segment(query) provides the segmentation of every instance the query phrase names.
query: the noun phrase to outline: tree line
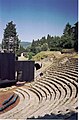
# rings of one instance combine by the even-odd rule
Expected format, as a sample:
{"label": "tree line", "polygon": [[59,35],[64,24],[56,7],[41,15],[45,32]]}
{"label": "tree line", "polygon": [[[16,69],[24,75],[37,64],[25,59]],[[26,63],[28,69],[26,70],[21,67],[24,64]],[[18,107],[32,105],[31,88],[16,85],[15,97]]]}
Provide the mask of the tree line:
{"label": "tree line", "polygon": [[74,48],[75,51],[78,51],[78,23],[75,24],[74,27],[70,27],[72,26],[68,23],[67,23],[63,32],[63,35],[61,37],[57,36],[52,36],[48,34],[47,37],[48,38],[42,37],[39,41],[39,39],[35,41],[36,40],[33,40],[30,48],[30,51],[36,54],[41,51],[48,51],[46,50],[55,51],[59,51],[57,50],[61,51],[63,49],[69,49]]}
{"label": "tree line", "polygon": [[63,49],[69,49],[74,48],[75,51],[78,51],[78,22],[72,26],[68,23],[66,25],[63,31],[63,35],[61,37],[57,36],[52,36],[48,34],[47,37],[47,39],[45,36],[40,39],[36,40],[33,40],[31,46],[30,46],[25,49],[21,46],[20,45],[20,41],[17,34],[16,29],[16,25],[12,23],[14,22],[12,21],[7,24],[5,29],[4,30],[3,38],[2,43],[2,49],[7,52],[14,52],[12,53],[18,54],[22,52],[27,52],[30,57],[33,55],[34,55],[42,51],[48,51],[46,50],[53,51],[61,51]]}

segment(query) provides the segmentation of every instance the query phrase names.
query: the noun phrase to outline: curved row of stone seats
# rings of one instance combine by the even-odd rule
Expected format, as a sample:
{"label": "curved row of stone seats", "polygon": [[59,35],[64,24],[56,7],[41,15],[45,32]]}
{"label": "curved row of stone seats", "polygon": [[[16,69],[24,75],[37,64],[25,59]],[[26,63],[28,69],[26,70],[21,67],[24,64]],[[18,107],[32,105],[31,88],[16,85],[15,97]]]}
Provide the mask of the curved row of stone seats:
{"label": "curved row of stone seats", "polygon": [[[45,80],[47,79],[43,80],[41,80],[41,84],[45,86],[47,86],[48,90],[49,89],[51,88],[50,93],[54,93],[52,95],[52,101],[54,99],[55,101],[56,97],[58,98],[59,96],[60,98],[61,92],[58,88],[59,87],[54,84],[55,83],[50,83],[52,82],[47,80],[49,79]],[[58,97],[57,95],[58,93]]]}
{"label": "curved row of stone seats", "polygon": [[[72,88],[73,87],[68,87],[71,88],[70,90],[71,92],[70,93],[70,97],[72,94]],[[64,110],[68,112],[68,109],[65,105],[66,110]],[[66,99],[65,103],[67,101]],[[69,86],[69,84],[67,85]],[[50,78],[49,77],[49,79],[50,79]],[[46,80],[45,79],[45,81],[46,81]],[[68,93],[67,92],[67,94],[68,94]],[[67,99],[68,99],[68,98],[67,97]]]}
{"label": "curved row of stone seats", "polygon": [[37,89],[36,87],[35,89]]}
{"label": "curved row of stone seats", "polygon": [[[41,110],[38,110],[38,111],[41,111]],[[66,110],[67,110],[67,107]],[[36,114],[38,116],[39,114],[38,115]],[[44,110],[42,109],[42,110]],[[43,87],[43,86],[42,87]],[[38,112],[39,113],[39,112]]]}
{"label": "curved row of stone seats", "polygon": [[[40,103],[42,100],[42,95],[40,91],[39,93],[37,89],[33,87],[34,88],[29,88],[29,89],[31,92],[32,99],[30,99],[30,103],[29,106],[26,107],[25,110],[22,111],[22,115],[19,116],[22,117],[22,118],[27,115],[27,117],[30,112],[30,115],[32,111],[33,113],[36,107],[37,109],[37,107]],[[33,100],[33,99],[35,95],[35,100]]]}
{"label": "curved row of stone seats", "polygon": [[75,79],[79,78],[78,77],[78,72],[72,69],[73,70],[67,69],[63,69],[65,68],[62,69],[58,70],[60,69],[54,70],[50,70],[46,71],[45,75],[43,76],[46,76],[48,74],[53,74],[54,76],[55,73],[66,74],[67,76],[71,76]]}
{"label": "curved row of stone seats", "polygon": [[[36,107],[39,107],[39,104],[42,103],[43,99],[41,91],[38,91],[38,88],[37,88],[33,86],[32,88],[29,88],[30,91],[34,93],[37,97],[41,98],[41,100],[40,98],[38,102],[35,98],[34,102],[32,99],[31,101],[28,107],[27,107],[22,111],[18,117],[23,118],[24,117],[25,119],[27,115],[28,117],[30,113],[31,114],[37,110],[38,108]],[[33,96],[34,98],[34,95]],[[32,105],[32,103],[33,103],[33,104]],[[21,116],[21,114],[22,114],[22,115]]]}
{"label": "curved row of stone seats", "polygon": [[[77,112],[78,106],[77,108],[77,103],[78,99],[77,96],[78,92],[77,77],[78,77],[77,73],[78,69],[77,60],[73,59],[68,59],[71,60],[62,65],[60,63],[56,63],[50,67],[50,68],[45,71],[43,77],[39,78],[35,83],[34,81],[32,85],[31,83],[31,87],[27,88],[26,84],[24,87],[18,88],[15,92],[19,94],[20,98],[20,101],[18,105],[14,108],[5,114],[6,116],[2,118],[30,118],[34,116],[34,117],[43,116],[46,114],[50,114],[53,113],[58,115],[59,114],[66,114],[72,111]],[[22,98],[22,102],[21,100]],[[4,114],[2,115],[4,116]],[[1,116],[0,117],[1,118]]]}
{"label": "curved row of stone seats", "polygon": [[[41,81],[41,85],[43,82],[45,81]],[[57,87],[56,90],[57,92]],[[45,82],[46,84],[46,81]],[[48,81],[48,83],[49,83],[49,82]],[[58,95],[59,95],[59,94],[58,93]],[[57,98],[57,100],[58,100],[58,99]]]}
{"label": "curved row of stone seats", "polygon": [[47,99],[47,95],[45,90],[42,86],[41,88],[39,84],[35,85],[34,84],[33,89],[34,89],[40,92],[42,95],[40,96],[42,99],[39,104],[35,107],[35,110],[33,106],[33,109],[24,116],[26,117],[27,114],[28,118],[29,116],[30,115],[38,111],[44,104],[45,103],[47,103],[45,102],[49,99]]}
{"label": "curved row of stone seats", "polygon": [[[9,115],[13,115],[14,111],[18,110],[17,109],[17,107],[14,107],[13,109],[5,113],[0,115],[0,118],[5,118],[3,119],[7,118],[6,119],[9,117],[11,116]],[[20,98],[20,103],[19,101],[18,105],[19,107],[21,103],[22,104],[24,100],[24,95],[22,93],[15,91],[13,92],[16,93]]]}
{"label": "curved row of stone seats", "polygon": [[61,66],[59,66],[55,68],[55,66],[53,69],[53,67],[47,70],[48,72],[48,70],[52,71],[57,70],[64,70],[62,69],[67,70],[65,69],[70,70],[74,70],[79,68],[76,66],[67,65],[69,66],[64,65],[66,66],[63,65]]}
{"label": "curved row of stone seats", "polygon": [[[65,82],[65,79],[68,83],[68,84],[72,85],[74,91],[74,88],[76,90],[76,94],[75,97],[77,97],[78,88],[77,84],[78,83],[72,80],[74,79],[71,79],[67,77],[66,78],[63,74],[62,76],[60,75],[54,75],[54,78],[58,78],[56,79],[61,81],[63,78]],[[49,75],[49,78],[53,80],[51,75]]]}
{"label": "curved row of stone seats", "polygon": [[52,68],[53,67],[50,67],[50,69],[53,68],[51,69],[57,68],[55,67],[60,68],[64,67],[62,68],[66,67],[70,68],[71,66],[71,68],[76,67],[78,67],[78,60],[73,63],[73,58],[72,61],[67,63],[67,62],[64,64],[62,64],[59,62],[52,66],[56,66]]}
{"label": "curved row of stone seats", "polygon": [[63,72],[60,70],[61,71],[56,71],[58,72],[66,73],[67,74],[72,76],[75,77],[73,78],[78,77],[78,73],[74,71],[64,70],[63,71]]}
{"label": "curved row of stone seats", "polygon": [[[67,95],[70,95],[71,96],[72,93],[72,87],[70,86],[69,82],[66,82],[65,80],[58,77],[55,77],[56,80],[62,82],[62,84],[66,89],[67,90]],[[69,94],[68,93],[69,93]]]}
{"label": "curved row of stone seats", "polygon": [[[40,112],[42,115],[43,113],[45,114],[44,111],[49,107],[49,103],[54,101],[55,102],[56,100],[58,100],[58,97],[57,96],[55,100],[51,99],[51,101],[48,102],[48,104],[46,104],[46,102],[44,103],[44,106],[35,113],[34,113],[34,116],[40,115]],[[44,81],[43,81],[44,82]],[[58,92],[57,93],[58,93]],[[58,94],[59,95],[59,94]],[[39,114],[38,114],[39,113]]]}
{"label": "curved row of stone seats", "polygon": [[[62,101],[61,103],[63,103],[64,102],[65,105],[65,102],[67,102],[67,100],[69,100],[70,98],[68,99],[68,96],[67,99],[62,99],[66,101]],[[69,96],[70,97],[70,96]],[[65,98],[66,98],[66,97]]]}
{"label": "curved row of stone seats", "polygon": [[77,91],[78,91],[78,83],[74,80],[73,79],[68,77],[63,74],[62,75],[58,74],[57,76],[55,73],[54,77],[56,78],[57,77],[61,79],[67,80],[69,83],[74,85]]}
{"label": "curved row of stone seats", "polygon": [[51,95],[50,89],[47,88],[47,86],[45,86],[45,84],[36,83],[35,87],[38,89],[40,89],[42,94],[43,100],[38,107],[39,108],[40,107],[41,108],[42,103],[44,106],[44,104],[49,102],[51,99],[52,93]]}
{"label": "curved row of stone seats", "polygon": [[[74,107],[75,109],[75,105],[77,109],[77,85],[73,78],[74,78],[74,77],[72,78],[70,77],[69,79],[66,75],[65,77],[63,76],[64,74],[60,76],[59,75],[57,72],[56,76],[57,76],[59,80],[56,79],[55,76],[51,75],[53,76],[48,76],[47,74],[48,78],[44,78],[41,80],[37,80],[39,81],[35,82],[35,86],[32,87],[36,89],[34,90],[37,90],[38,93],[40,91],[42,93],[45,91],[41,91],[46,89],[44,87],[46,86],[49,90],[49,86],[53,87],[54,91],[55,91],[54,94],[56,94],[55,100],[51,99],[53,98],[52,96],[50,101],[50,98],[48,103],[47,105],[45,100],[45,102],[42,106],[41,108],[37,109],[35,108],[37,111],[30,115],[30,113],[28,114],[30,117],[34,116],[36,117],[40,115],[45,115],[45,113],[51,113],[51,112],[55,113],[56,110],[57,115],[59,112],[60,114],[60,110],[62,113],[67,113],[72,110],[73,110]],[[70,67],[66,66],[66,68],[68,67],[68,69],[73,71],[75,67],[77,70],[77,66],[73,65],[75,64],[74,61],[72,65],[71,63],[71,67],[69,66]],[[73,107],[68,110],[68,106],[71,105],[73,105]],[[72,100],[72,98],[74,98],[73,102],[71,102]],[[58,67],[54,68],[54,70],[58,69],[56,68]],[[63,66],[62,69],[63,71]],[[68,74],[70,73],[65,73]],[[74,82],[73,84],[73,80],[74,81]],[[75,78],[76,77],[77,77],[76,75]],[[52,77],[52,81],[51,79]],[[48,107],[49,105],[49,109]],[[63,111],[64,108],[64,112]],[[46,92],[47,94],[47,91]],[[54,109],[55,107],[55,110]]]}
{"label": "curved row of stone seats", "polygon": [[15,93],[19,96],[20,100],[17,106],[12,109],[9,111],[5,113],[0,115],[0,118],[7,118],[5,119],[13,117],[15,115],[22,109],[24,101],[26,101],[24,102],[28,101],[28,95],[23,91],[19,89],[17,89],[13,92]]}
{"label": "curved row of stone seats", "polygon": [[63,70],[62,72],[60,71],[56,71],[53,73],[52,71],[47,73],[50,75],[56,75],[54,76],[58,75],[63,76],[64,74],[64,76],[74,80],[75,81],[79,80],[78,79],[78,75],[76,74],[77,75],[72,74],[69,72],[67,72]]}
{"label": "curved row of stone seats", "polygon": [[[37,103],[37,101],[34,103],[34,105],[32,106],[34,108],[31,109],[26,113],[27,107],[26,110],[24,111],[24,114],[23,117],[25,117],[26,118],[27,115],[29,117],[29,115],[33,114],[35,112],[42,106],[42,104],[44,104],[47,95],[46,95],[46,92],[44,91],[44,88],[41,89],[39,86],[37,87],[36,85],[32,86],[32,88],[29,88],[29,90],[31,90],[32,92],[36,93],[36,95],[38,94],[39,95],[40,92],[40,96],[39,97],[41,97],[41,101],[39,101],[39,103],[37,105],[35,103]],[[45,96],[46,95],[46,96]],[[26,114],[25,113],[26,113]]]}
{"label": "curved row of stone seats", "polygon": [[38,89],[38,92],[39,90],[42,94],[43,100],[45,100],[46,102],[47,98],[47,93],[45,88],[40,86],[41,85],[36,83],[34,86],[34,88]]}
{"label": "curved row of stone seats", "polygon": [[[51,70],[46,73],[56,73],[59,72],[60,74],[64,74],[64,73],[68,75],[68,78],[70,74],[69,73],[67,74],[67,72],[66,72],[67,70],[65,71],[63,67],[62,71],[60,70],[59,71],[55,70],[55,71],[52,71]],[[77,76],[74,77],[74,74],[72,76],[75,79],[75,78],[78,79],[78,73]],[[74,70],[73,71],[74,71]],[[75,72],[76,72],[76,71]],[[60,72],[61,72],[61,73]]]}
{"label": "curved row of stone seats", "polygon": [[[44,81],[38,82],[40,81],[36,82],[39,83],[37,84],[41,86],[40,87],[47,89],[47,102],[46,100],[44,104],[47,104],[45,103],[52,101],[50,100],[55,100],[56,98],[56,93],[55,89],[57,88],[52,88],[54,87],[48,84],[50,83],[44,83]],[[49,93],[48,94],[48,92],[49,92]]]}
{"label": "curved row of stone seats", "polygon": [[37,87],[41,87],[39,88],[45,92],[45,95],[42,97],[46,97],[45,98],[50,100],[52,96],[51,93],[50,88],[49,90],[48,86],[44,86],[46,85],[39,83],[41,82],[38,82],[34,85],[37,85]]}
{"label": "curved row of stone seats", "polygon": [[47,97],[46,90],[45,92],[44,88],[40,87],[40,85],[34,85],[35,86],[31,87],[37,91],[39,92],[37,93],[41,93],[41,99],[40,104],[44,104],[45,100],[46,102]]}
{"label": "curved row of stone seats", "polygon": [[45,82],[44,80],[42,81],[41,79],[41,83],[40,81],[36,82],[39,84],[40,83],[41,85],[42,86],[43,86],[49,91],[50,95],[51,96],[50,98],[51,100],[51,97],[55,100],[56,96],[56,90],[54,89],[57,89],[53,87],[49,82]]}
{"label": "curved row of stone seats", "polygon": [[[30,108],[36,103],[38,102],[39,104],[39,100],[35,93],[31,92],[31,91],[24,88],[21,88],[19,91],[25,95],[23,96],[27,97],[25,98],[21,105],[15,107],[19,107],[16,109],[14,110],[16,111],[12,110],[13,112],[13,114],[10,114],[9,118],[21,118],[22,117],[23,118],[25,113],[26,113],[30,110],[32,110]],[[27,91],[28,92],[30,96],[30,100],[25,99],[29,97],[27,96],[26,96],[26,92],[24,91]]]}
{"label": "curved row of stone seats", "polygon": [[78,58],[69,58],[70,63],[78,63]]}
{"label": "curved row of stone seats", "polygon": [[[66,67],[59,68],[59,66],[56,70],[50,69],[52,70],[46,70],[49,72],[57,72],[55,71],[60,72],[64,72],[62,71],[66,72],[70,72],[71,74],[74,73],[74,75],[78,75],[78,72],[73,69],[70,69],[69,67],[69,69]],[[78,68],[77,67],[77,69],[78,69]]]}
{"label": "curved row of stone seats", "polygon": [[35,94],[36,94],[36,95],[38,98],[39,100],[39,104],[41,100],[42,102],[42,94],[35,89],[33,88],[29,89],[31,88],[28,89]]}
{"label": "curved row of stone seats", "polygon": [[[33,90],[32,92],[32,88],[30,91],[30,88],[28,92],[30,96],[30,100],[25,102],[28,102],[23,105],[24,108],[19,111],[18,114],[15,115],[14,118],[24,118],[24,115],[28,115],[26,114],[30,112],[31,114],[31,110],[33,110],[33,108],[37,106],[39,103],[39,97],[37,96],[36,91],[34,92]],[[23,88],[23,89],[27,91],[27,89]]]}
{"label": "curved row of stone seats", "polygon": [[33,87],[28,90],[30,90],[36,94],[39,98],[40,102],[39,100],[40,103],[43,99],[42,94],[38,89],[33,86],[31,86]]}
{"label": "curved row of stone seats", "polygon": [[[48,71],[52,71],[53,72],[53,71],[57,71],[58,70],[58,71],[62,71],[62,70],[72,70],[76,72],[78,70],[78,67],[75,67],[75,66],[72,67],[72,66],[69,66],[69,69],[68,66],[63,66],[63,65],[61,67],[58,66],[57,68],[51,68],[47,70],[46,72]],[[76,70],[76,71],[75,70]]]}
{"label": "curved row of stone seats", "polygon": [[[62,88],[62,84],[60,84],[60,82],[57,81],[57,83],[59,83],[61,87],[58,88],[61,90],[61,96],[60,99],[58,100],[58,102],[56,102],[56,104],[53,105],[57,106],[57,103],[59,105],[60,101],[63,101],[67,94],[67,91],[63,85],[63,88]],[[49,82],[51,82],[51,85],[53,82],[56,83],[56,81],[53,80],[53,81],[49,79]],[[48,81],[48,79],[46,81]],[[58,102],[59,102],[59,103]],[[54,107],[54,106],[53,107]],[[52,107],[51,108],[52,108]]]}

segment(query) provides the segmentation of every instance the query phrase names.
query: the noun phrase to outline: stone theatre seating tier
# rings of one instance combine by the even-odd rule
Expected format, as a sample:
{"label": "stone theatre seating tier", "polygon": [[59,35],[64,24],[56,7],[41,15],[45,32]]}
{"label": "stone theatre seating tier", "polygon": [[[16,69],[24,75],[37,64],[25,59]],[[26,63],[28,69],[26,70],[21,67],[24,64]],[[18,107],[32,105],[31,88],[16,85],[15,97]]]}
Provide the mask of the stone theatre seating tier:
{"label": "stone theatre seating tier", "polygon": [[12,53],[0,53],[0,87],[3,86],[3,82],[5,87],[6,84],[12,83],[10,84],[14,84],[15,80],[15,55]]}

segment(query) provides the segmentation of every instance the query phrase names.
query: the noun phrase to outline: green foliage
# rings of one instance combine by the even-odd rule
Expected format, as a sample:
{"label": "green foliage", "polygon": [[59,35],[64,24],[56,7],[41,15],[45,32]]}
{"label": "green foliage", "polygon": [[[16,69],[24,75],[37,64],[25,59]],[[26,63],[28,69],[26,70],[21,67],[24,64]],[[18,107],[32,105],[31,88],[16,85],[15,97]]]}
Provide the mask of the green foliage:
{"label": "green foliage", "polygon": [[[45,36],[40,39],[36,40],[37,41],[33,40],[31,45],[24,49],[21,45],[20,48],[21,49],[19,49],[19,45],[20,41],[19,41],[15,26],[17,25],[13,24],[12,20],[11,22],[7,23],[9,24],[5,26],[7,27],[4,29],[4,38],[2,42],[2,48],[7,50],[8,51],[12,50],[12,52],[18,53],[25,52],[27,52],[27,54],[29,57],[30,60],[32,56],[42,51],[49,51],[47,50],[54,51],[62,51],[62,49],[69,49],[74,48],[77,52],[78,50],[78,22],[76,23],[74,27],[71,27],[71,26],[68,22],[66,25],[63,31],[63,35],[61,37],[57,36],[51,36],[48,34],[46,39]],[[73,29],[72,28],[74,28],[75,31],[73,33]],[[10,40],[12,41],[10,44]],[[18,52],[18,50],[20,51]]]}
{"label": "green foliage", "polygon": [[4,38],[12,37],[16,36],[17,32],[16,34],[16,30],[15,26],[17,25],[13,24],[13,21],[12,21],[8,23],[9,24],[5,26],[7,27],[4,29]]}
{"label": "green foliage", "polygon": [[26,52],[30,52],[31,48],[31,46],[28,46],[25,50]]}
{"label": "green foliage", "polygon": [[[44,37],[42,37],[39,41],[39,39],[35,41],[34,39],[31,46],[31,52],[35,53],[36,54],[40,52],[41,51],[48,51],[46,50],[55,51],[62,51],[62,49],[69,49],[74,48],[77,52],[78,50],[78,23],[76,23],[74,27],[70,27],[72,26],[68,23],[67,23],[63,31],[63,35],[61,37],[57,36],[53,36],[55,37],[49,35],[48,33],[47,38],[47,39]],[[74,28],[75,31],[73,32],[72,28]]]}
{"label": "green foliage", "polygon": [[72,36],[71,36],[65,35],[67,36],[62,36],[61,39],[61,47],[64,48],[73,48],[74,46],[74,42]]}
{"label": "green foliage", "polygon": [[[33,40],[31,47],[31,52],[35,53],[36,54],[40,52],[41,51],[53,50],[60,50],[60,37],[57,36],[53,37],[54,36],[51,37],[48,33],[47,39],[44,37],[42,37],[39,41],[39,39],[36,41]],[[58,48],[59,46],[59,49]]]}
{"label": "green foliage", "polygon": [[41,47],[39,46],[37,46],[36,49],[36,53],[39,53],[41,51]]}
{"label": "green foliage", "polygon": [[70,24],[68,22],[64,30],[64,31],[63,35],[64,34],[61,38],[61,44],[62,48],[67,48],[65,49],[74,48],[75,41],[74,36],[74,32],[73,32]]}
{"label": "green foliage", "polygon": [[71,26],[68,22],[65,27],[63,35],[64,33],[65,37],[66,35],[70,36],[72,34],[71,27]]}
{"label": "green foliage", "polygon": [[17,55],[21,55],[21,53],[25,52],[25,48],[22,46],[20,46],[20,48],[17,53]]}
{"label": "green foliage", "polygon": [[19,49],[20,39],[19,41],[18,37],[15,26],[17,25],[13,24],[13,21],[12,21],[7,24],[5,29],[4,30],[4,37],[2,41],[2,49],[8,51],[6,52],[11,52],[16,53]]}
{"label": "green foliage", "polygon": [[48,49],[48,44],[47,43],[43,43],[42,47],[41,45],[41,50],[43,51],[47,51]]}
{"label": "green foliage", "polygon": [[28,60],[31,60],[32,59],[33,53],[31,52],[29,52],[28,56]]}
{"label": "green foliage", "polygon": [[36,53],[36,44],[34,40],[33,41],[31,47],[31,52]]}
{"label": "green foliage", "polygon": [[74,24],[76,25],[72,28],[74,28],[73,38],[74,42],[74,48],[77,53],[78,51],[78,22]]}

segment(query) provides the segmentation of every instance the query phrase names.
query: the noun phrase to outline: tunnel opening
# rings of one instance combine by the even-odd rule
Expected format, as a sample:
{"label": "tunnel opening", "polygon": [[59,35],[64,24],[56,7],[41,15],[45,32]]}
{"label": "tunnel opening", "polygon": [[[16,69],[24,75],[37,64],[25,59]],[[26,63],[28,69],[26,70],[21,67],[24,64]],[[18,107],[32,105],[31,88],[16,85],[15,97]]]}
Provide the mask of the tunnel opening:
{"label": "tunnel opening", "polygon": [[41,66],[39,63],[35,63],[35,66],[36,70],[40,69],[42,67],[42,63]]}

